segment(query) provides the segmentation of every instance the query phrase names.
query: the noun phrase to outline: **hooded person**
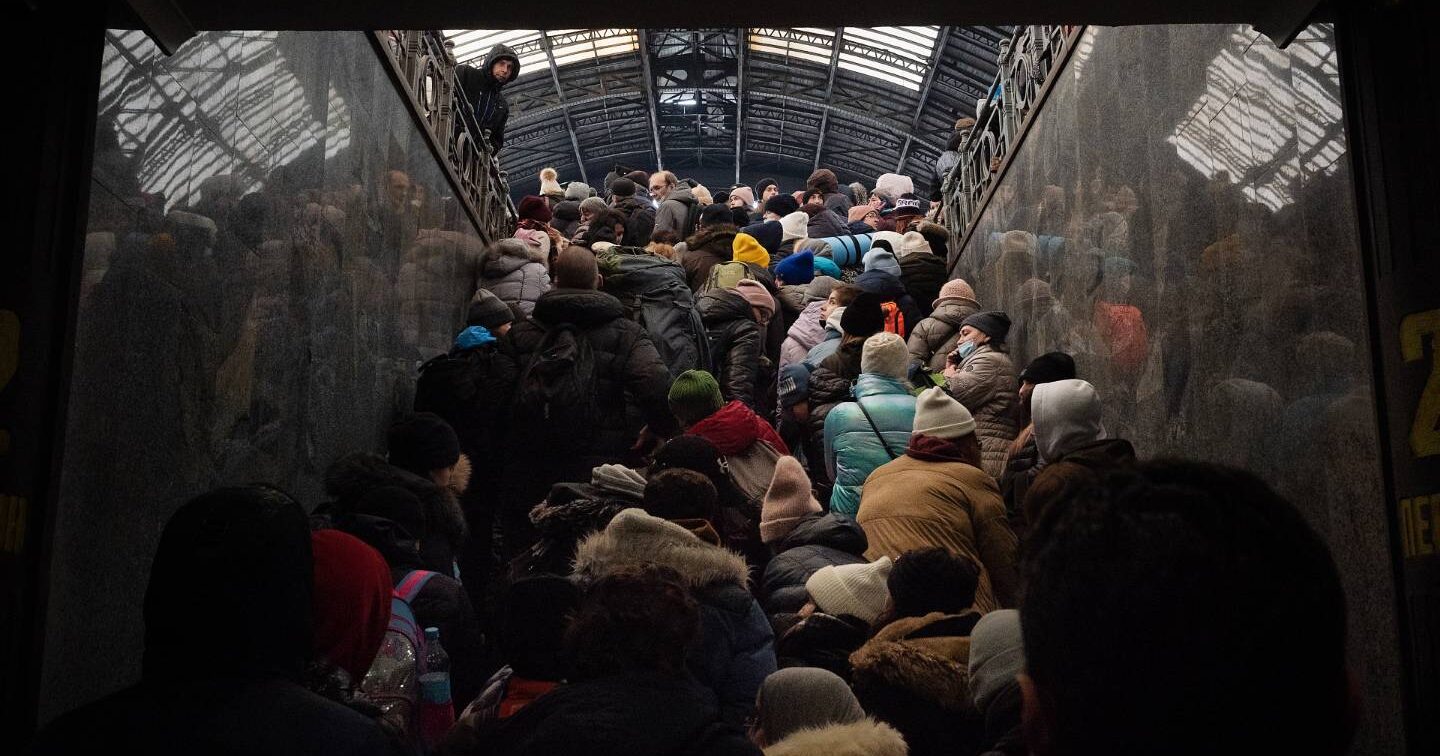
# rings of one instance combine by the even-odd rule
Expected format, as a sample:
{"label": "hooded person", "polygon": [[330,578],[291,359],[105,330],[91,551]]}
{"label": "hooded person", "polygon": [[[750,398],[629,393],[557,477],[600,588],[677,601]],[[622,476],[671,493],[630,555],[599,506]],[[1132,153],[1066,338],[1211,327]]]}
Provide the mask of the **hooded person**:
{"label": "hooded person", "polygon": [[981,451],[976,435],[977,423],[969,411],[937,386],[920,393],[916,403],[913,432],[904,455],[876,469],[865,481],[857,520],[864,529],[869,543],[866,558],[893,557],[921,548],[938,547],[972,560],[982,568],[974,606],[982,613],[1003,606],[1013,606],[1019,593],[1016,563],[1017,539],[1007,523],[1004,504],[995,481],[980,469]]}
{"label": "hooded person", "polygon": [[931,373],[940,373],[944,371],[950,354],[954,352],[962,325],[965,319],[981,310],[972,287],[963,279],[954,279],[945,283],[941,288],[938,296],[933,302],[931,314],[916,325],[912,331],[907,343],[912,363]]}
{"label": "hooded person", "polygon": [[659,171],[649,176],[649,186],[650,194],[658,204],[654,228],[655,231],[672,231],[684,238],[696,232],[695,211],[703,208],[690,186],[680,181],[670,171]]}
{"label": "hooded person", "polygon": [[552,224],[562,237],[573,241],[579,235],[584,235],[580,233],[581,219],[581,205],[584,199],[591,199],[589,196],[576,200],[567,199],[556,204],[552,211]]}
{"label": "hooded person", "polygon": [[807,668],[790,668],[776,671],[765,680],[757,697],[755,722],[751,731],[751,739],[763,748],[765,756],[905,756],[908,752],[904,738],[891,727],[867,717],[845,680],[827,670]]}
{"label": "hooded person", "polygon": [[769,253],[771,265],[789,255],[791,250],[784,247],[783,226],[778,220],[766,220],[747,225],[739,229],[742,233],[750,235]]}
{"label": "hooded person", "polygon": [[295,754],[385,754],[393,752],[384,731],[371,717],[307,690],[301,683],[314,649],[315,578],[310,531],[304,509],[291,497],[271,487],[220,488],[192,499],[177,510],[160,535],[144,598],[145,643],[141,682],[61,716],[42,729],[28,748],[34,754],[209,752]]}
{"label": "hooded person", "polygon": [[456,81],[472,111],[477,125],[483,132],[489,130],[492,151],[498,153],[503,145],[506,125],[509,113],[508,103],[502,92],[504,86],[518,77],[520,73],[519,57],[509,45],[497,44],[489,52],[479,67],[464,65],[457,66],[455,74]]}
{"label": "hooded person", "polygon": [[826,511],[812,493],[803,465],[792,456],[784,456],[777,462],[774,476],[763,500],[759,528],[760,538],[774,555],[765,567],[761,581],[762,604],[769,615],[798,612],[808,599],[806,581],[822,567],[864,563],[863,553],[867,547],[864,532],[852,518]]}
{"label": "hooded person", "polygon": [[824,444],[826,467],[834,484],[829,503],[829,510],[853,517],[858,510],[862,487],[871,472],[901,455],[910,436],[915,410],[915,401],[908,379],[908,357],[903,340],[895,333],[879,332],[863,341],[861,369],[852,391],[853,400],[840,403],[826,415],[824,426]]}
{"label": "hooded person", "polygon": [[783,628],[776,645],[780,667],[816,667],[828,670],[847,680],[851,677],[850,655],[861,647],[870,633],[872,623],[883,613],[888,601],[886,579],[892,567],[890,558],[882,558],[877,561],[824,566],[814,572],[806,581],[808,600],[797,616],[798,620],[784,627],[792,618],[779,616],[774,619]]}
{"label": "hooded person", "polygon": [[822,168],[816,170],[807,178],[806,185],[807,192],[819,192],[822,196],[825,209],[830,210],[838,224],[845,217],[851,206],[851,200],[846,193],[841,192],[838,180],[834,172],[829,169]]}
{"label": "hooded person", "polygon": [[762,680],[776,669],[773,636],[767,619],[748,589],[748,567],[742,557],[702,538],[679,524],[655,517],[638,508],[620,512],[604,530],[585,539],[576,552],[575,573],[581,580],[593,580],[650,563],[675,571],[699,604],[702,641],[693,645],[686,659],[688,669],[720,700],[721,720],[739,725],[752,707]]}
{"label": "hooded person", "polygon": [[705,371],[691,370],[676,378],[669,395],[670,408],[687,434],[701,437],[710,442],[727,461],[731,478],[741,493],[749,500],[759,500],[771,482],[779,456],[789,454],[789,449],[772,427],[740,400],[725,400],[714,377]]}
{"label": "hooded person", "polygon": [[488,291],[526,316],[532,313],[537,298],[550,288],[550,278],[547,266],[549,246],[535,247],[517,238],[505,238],[497,241],[490,245],[480,259],[480,288]]}
{"label": "hooded person", "polygon": [[[1017,424],[1023,426],[1008,449],[1004,474],[1000,479],[1001,489],[1011,516],[1013,526],[1020,528],[1024,525],[1023,508],[1029,486],[1039,473],[1042,465],[1035,439],[1032,412],[1033,391],[1040,384],[1076,378],[1076,367],[1073,358],[1064,352],[1049,352],[1033,359],[1020,374],[1016,408]],[[1016,534],[1023,537],[1023,531]]]}
{"label": "hooded person", "polygon": [[1004,342],[1011,326],[1008,316],[1002,311],[988,311],[970,315],[962,323],[955,349],[948,358],[944,372],[947,391],[973,414],[983,454],[984,470],[997,480],[1004,475],[1005,461],[1009,448],[1019,431],[1014,409],[1017,400],[1018,377]]}
{"label": "hooded person", "polygon": [[933,252],[931,244],[919,231],[909,231],[902,237],[901,249],[896,250],[900,265],[900,277],[907,291],[927,316],[930,312],[932,304],[938,297],[949,276],[945,259]]}
{"label": "hooded person", "polygon": [[808,238],[815,239],[821,239],[847,235],[851,233],[846,223],[844,214],[838,214],[821,205],[807,204],[800,209],[807,217],[806,229]]}
{"label": "hooded person", "polygon": [[765,308],[768,299],[769,315],[774,314],[774,300],[762,286],[753,288],[738,286],[734,289],[713,288],[700,294],[696,306],[706,330],[712,362],[725,399],[738,401],[755,410],[762,406],[761,388],[769,384],[765,380],[766,373],[765,334],[768,329],[759,319],[766,312]]}
{"label": "hooded person", "polygon": [[1063,379],[1035,386],[1031,399],[1035,443],[1042,466],[1019,505],[1027,523],[1036,523],[1047,508],[1088,483],[1096,481],[1110,470],[1135,465],[1136,457],[1133,446],[1127,440],[1109,438],[1101,422],[1101,401],[1094,387],[1084,380]]}
{"label": "hooded person", "polygon": [[875,294],[885,303],[894,303],[904,321],[899,335],[903,338],[907,338],[912,330],[923,318],[922,311],[909,294],[900,278],[901,267],[894,253],[884,249],[873,248],[863,257],[864,271],[855,281],[855,285],[868,292]]}
{"label": "hooded person", "polygon": [[983,719],[985,756],[1025,756],[1031,752],[1025,744],[1021,727],[1022,698],[1018,676],[1025,671],[1025,658],[1019,610],[1007,609],[992,612],[982,617],[972,630],[968,663],[969,686],[976,711]]}
{"label": "hooded person", "polygon": [[[458,435],[444,419],[434,413],[416,412],[401,417],[387,429],[387,462],[401,471],[430,481],[439,490],[433,491],[411,485],[401,477],[397,482],[414,492],[424,504],[430,535],[422,545],[422,558],[431,569],[446,574],[456,574],[457,559],[470,532],[458,499],[468,488],[470,464],[460,448]],[[348,481],[353,486],[366,476],[356,467],[359,479]],[[378,478],[388,483],[383,474]]]}

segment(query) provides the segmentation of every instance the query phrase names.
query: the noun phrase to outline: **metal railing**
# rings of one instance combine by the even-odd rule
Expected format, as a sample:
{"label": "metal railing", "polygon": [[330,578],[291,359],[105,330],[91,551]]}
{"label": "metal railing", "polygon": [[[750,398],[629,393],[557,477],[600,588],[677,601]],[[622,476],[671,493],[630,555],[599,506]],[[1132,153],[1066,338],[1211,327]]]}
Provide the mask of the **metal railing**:
{"label": "metal railing", "polygon": [[1027,119],[1034,111],[1047,84],[1084,28],[1079,26],[1031,26],[1019,27],[1011,38],[1001,43],[996,78],[986,97],[978,106],[976,123],[960,149],[961,159],[945,178],[942,187],[943,215],[945,224],[956,238],[962,241],[982,210],[987,193],[995,179],[999,165],[1014,146]]}
{"label": "metal railing", "polygon": [[510,235],[515,229],[516,209],[510,196],[507,177],[491,150],[489,132],[480,128],[470,104],[456,81],[457,62],[451,51],[452,44],[439,31],[384,30],[374,32],[375,37],[405,88],[415,112],[426,127],[430,139],[458,190],[459,199],[487,242]]}

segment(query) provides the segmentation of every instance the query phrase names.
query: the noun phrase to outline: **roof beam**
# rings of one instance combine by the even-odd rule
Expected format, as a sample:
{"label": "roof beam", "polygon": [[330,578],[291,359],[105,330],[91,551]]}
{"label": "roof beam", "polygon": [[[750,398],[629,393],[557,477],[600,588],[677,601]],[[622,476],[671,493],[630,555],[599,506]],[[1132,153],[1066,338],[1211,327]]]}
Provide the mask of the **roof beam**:
{"label": "roof beam", "polygon": [[542,31],[540,42],[547,58],[556,95],[559,100],[582,182],[588,185],[589,182],[569,108],[560,80],[552,46],[547,32]]}
{"label": "roof beam", "polygon": [[844,27],[836,27],[834,36],[828,74],[828,78],[824,102],[826,108],[823,113],[815,153],[812,171],[819,169],[829,118],[829,105],[832,99],[835,81],[837,75],[840,53],[843,46],[843,35]]}
{"label": "roof beam", "polygon": [[745,63],[748,32],[748,28],[737,28],[737,65],[735,103],[735,148],[734,171],[734,184],[738,186],[741,182],[741,166],[743,153],[742,144],[744,114],[743,101]]}
{"label": "roof beam", "polygon": [[650,125],[653,139],[656,170],[664,170],[664,165],[658,121],[658,106],[651,68],[649,49],[649,38],[648,31],[644,29],[637,29],[638,43],[644,83],[644,91],[648,109]]}
{"label": "roof beam", "polygon": [[912,145],[914,133],[919,129],[936,77],[945,53],[952,27],[943,25],[937,38],[935,47],[931,57],[931,63],[923,79],[916,111],[899,157],[896,168],[896,173],[902,173]]}

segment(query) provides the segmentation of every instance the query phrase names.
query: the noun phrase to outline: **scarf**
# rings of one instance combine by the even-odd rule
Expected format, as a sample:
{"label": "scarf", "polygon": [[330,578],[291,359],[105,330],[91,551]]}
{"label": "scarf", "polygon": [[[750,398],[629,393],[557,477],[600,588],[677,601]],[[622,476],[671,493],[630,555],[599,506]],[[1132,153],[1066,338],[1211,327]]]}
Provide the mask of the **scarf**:
{"label": "scarf", "polygon": [[957,445],[950,439],[945,439],[922,434],[912,434],[905,453],[909,456],[922,461],[933,462],[960,462],[969,464],[970,460],[966,459]]}

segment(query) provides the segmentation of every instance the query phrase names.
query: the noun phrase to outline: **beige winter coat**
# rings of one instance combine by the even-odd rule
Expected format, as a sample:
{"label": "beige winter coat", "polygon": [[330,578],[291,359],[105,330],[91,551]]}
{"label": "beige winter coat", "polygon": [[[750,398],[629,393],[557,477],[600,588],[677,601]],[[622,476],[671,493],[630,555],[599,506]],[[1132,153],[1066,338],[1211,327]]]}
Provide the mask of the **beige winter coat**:
{"label": "beige winter coat", "polygon": [[971,412],[977,424],[976,434],[981,446],[985,472],[997,480],[1003,475],[1008,448],[1020,431],[1014,415],[1014,408],[1017,401],[1018,375],[1008,354],[987,344],[981,346],[962,362],[957,371],[947,379],[947,391]]}
{"label": "beige winter coat", "polygon": [[943,372],[949,354],[953,352],[959,337],[959,331],[965,318],[980,311],[980,304],[973,299],[962,297],[947,297],[938,300],[930,316],[919,322],[911,333],[907,342],[907,348],[911,356],[911,362],[924,364],[929,372]]}

